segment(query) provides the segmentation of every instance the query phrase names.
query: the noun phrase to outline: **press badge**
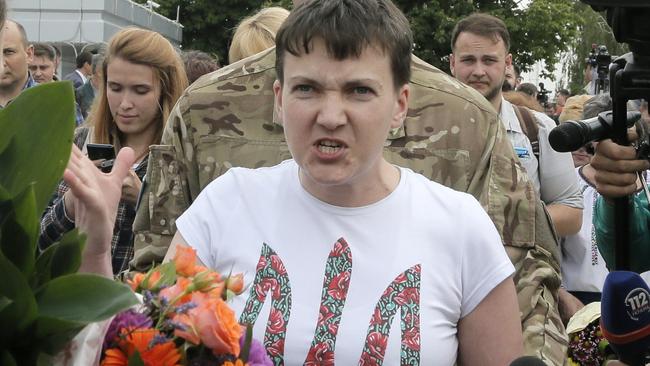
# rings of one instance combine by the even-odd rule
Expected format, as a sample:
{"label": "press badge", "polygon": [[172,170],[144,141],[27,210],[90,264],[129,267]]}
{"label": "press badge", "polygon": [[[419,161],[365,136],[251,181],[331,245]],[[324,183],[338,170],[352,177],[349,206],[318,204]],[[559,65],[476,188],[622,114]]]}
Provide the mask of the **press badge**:
{"label": "press badge", "polygon": [[530,158],[530,154],[527,148],[523,147],[514,147],[514,149],[518,157],[518,158],[522,159],[523,158]]}

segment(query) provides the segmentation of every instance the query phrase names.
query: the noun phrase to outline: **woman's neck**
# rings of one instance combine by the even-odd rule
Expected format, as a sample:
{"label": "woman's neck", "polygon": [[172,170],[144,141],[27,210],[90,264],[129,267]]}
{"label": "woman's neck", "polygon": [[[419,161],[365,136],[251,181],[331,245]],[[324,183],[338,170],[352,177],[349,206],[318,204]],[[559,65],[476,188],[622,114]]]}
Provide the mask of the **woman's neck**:
{"label": "woman's neck", "polygon": [[147,154],[149,150],[149,146],[154,143],[155,130],[151,129],[150,131],[143,131],[143,133],[137,134],[122,135],[122,147],[128,146],[134,150],[136,158],[136,163],[139,163]]}

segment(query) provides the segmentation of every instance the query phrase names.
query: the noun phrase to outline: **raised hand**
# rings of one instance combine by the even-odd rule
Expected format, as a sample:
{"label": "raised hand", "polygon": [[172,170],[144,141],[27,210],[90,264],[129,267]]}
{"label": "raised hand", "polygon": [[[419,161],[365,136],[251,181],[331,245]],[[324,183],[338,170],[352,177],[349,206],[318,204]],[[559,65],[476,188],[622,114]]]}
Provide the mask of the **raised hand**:
{"label": "raised hand", "polygon": [[81,231],[87,234],[87,240],[83,255],[80,271],[96,273],[112,277],[111,257],[110,252],[112,235],[122,190],[122,184],[134,160],[134,151],[129,148],[124,148],[119,152],[111,173],[103,173],[74,145],[73,150],[67,167],[62,177],[71,189],[65,194],[66,208],[70,208],[73,213],[76,227]]}

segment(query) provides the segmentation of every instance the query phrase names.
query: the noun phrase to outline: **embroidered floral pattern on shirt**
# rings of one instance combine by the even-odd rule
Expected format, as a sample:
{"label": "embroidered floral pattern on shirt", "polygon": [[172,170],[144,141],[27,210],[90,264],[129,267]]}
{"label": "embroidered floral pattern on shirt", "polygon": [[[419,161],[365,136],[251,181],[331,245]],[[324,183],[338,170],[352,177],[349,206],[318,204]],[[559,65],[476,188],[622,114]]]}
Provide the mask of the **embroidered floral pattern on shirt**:
{"label": "embroidered floral pattern on shirt", "polygon": [[291,307],[291,288],[289,278],[283,262],[270,246],[263,244],[259,261],[256,268],[256,275],[250,290],[249,296],[239,321],[243,324],[254,324],[257,319],[268,294],[271,293],[271,307],[264,339],[264,344],[267,352],[276,366],[283,365],[284,346],[286,337],[286,331],[289,320]]}
{"label": "embroidered floral pattern on shirt", "polygon": [[420,360],[420,289],[421,265],[415,265],[398,276],[386,289],[377,304],[371,319],[365,344],[359,364],[364,366],[371,365],[382,365],[387,345],[392,321],[398,310],[401,312],[401,365],[418,365]]}
{"label": "embroidered floral pattern on shirt", "polygon": [[352,257],[350,249],[346,241],[342,237],[335,244],[327,260],[326,266],[318,321],[313,341],[304,364],[309,366],[322,365],[334,365],[334,351],[337,333],[348,291],[352,272]]}

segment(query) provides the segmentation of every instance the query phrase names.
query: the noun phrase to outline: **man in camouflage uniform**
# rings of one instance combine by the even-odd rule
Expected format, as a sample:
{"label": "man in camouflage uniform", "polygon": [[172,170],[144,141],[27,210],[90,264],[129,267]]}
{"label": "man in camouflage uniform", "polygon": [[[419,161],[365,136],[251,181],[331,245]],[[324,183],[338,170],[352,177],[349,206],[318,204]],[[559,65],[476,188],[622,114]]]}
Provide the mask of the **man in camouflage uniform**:
{"label": "man in camouflage uniform", "polygon": [[[516,268],[515,279],[527,354],[538,356],[550,365],[562,365],[566,359],[567,335],[558,314],[557,293],[560,283],[557,240],[543,205],[536,197],[533,187],[514,153],[495,111],[479,93],[414,56],[409,111],[403,128],[392,131],[384,151],[386,159],[394,164],[407,167],[451,188],[474,195],[490,215],[502,237],[506,250]],[[290,157],[280,122],[275,112],[272,85],[275,80],[275,51],[271,49],[204,76],[192,85],[179,100],[166,125],[161,145],[151,147],[147,177],[148,182],[134,223],[135,241],[135,257],[132,263],[133,269],[142,270],[163,259],[175,230],[174,221],[193,201],[207,184],[233,166],[254,168],[274,165]]]}

